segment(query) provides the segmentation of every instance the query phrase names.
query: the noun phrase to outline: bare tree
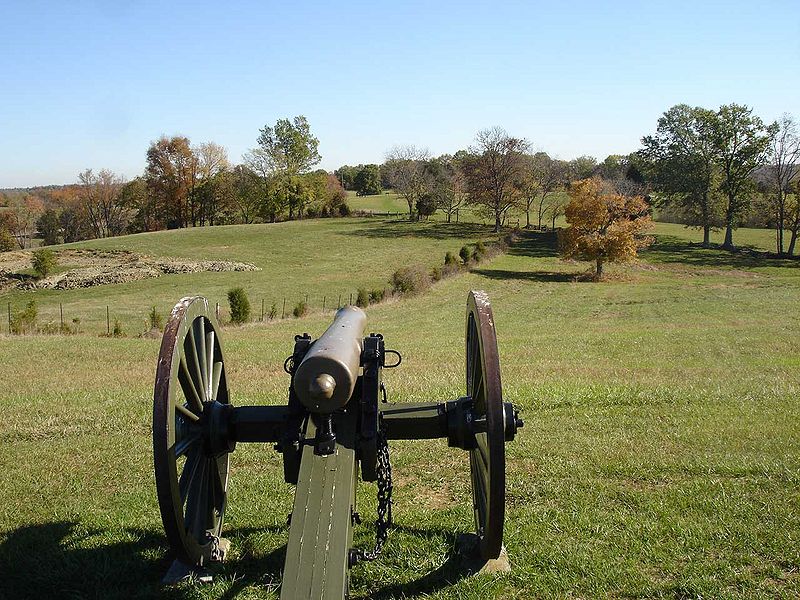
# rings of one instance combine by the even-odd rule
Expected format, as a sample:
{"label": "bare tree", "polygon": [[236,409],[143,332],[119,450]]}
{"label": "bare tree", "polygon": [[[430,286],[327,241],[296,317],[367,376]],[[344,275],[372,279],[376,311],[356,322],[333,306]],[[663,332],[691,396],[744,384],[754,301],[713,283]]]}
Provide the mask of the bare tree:
{"label": "bare tree", "polygon": [[769,204],[775,218],[776,228],[776,247],[779,254],[784,254],[784,231],[787,227],[787,201],[791,183],[800,169],[800,137],[797,132],[797,127],[791,115],[785,113],[778,122],[778,127],[777,131],[770,140],[768,162],[766,169],[767,178],[770,194],[770,200]]}
{"label": "bare tree", "polygon": [[524,168],[523,157],[529,146],[527,140],[510,136],[505,130],[499,127],[495,127],[478,132],[475,145],[471,150],[473,158],[467,161],[466,171],[470,196],[470,203],[477,205],[495,220],[494,231],[499,232],[507,211],[519,200]]}
{"label": "bare tree", "polygon": [[79,197],[88,218],[93,237],[100,238],[108,237],[120,234],[124,228],[124,219],[125,209],[124,205],[120,200],[120,193],[125,180],[108,169],[103,169],[95,174],[92,169],[88,169],[78,175],[80,187]]}
{"label": "bare tree", "polygon": [[425,171],[425,163],[429,157],[429,153],[427,149],[418,148],[412,145],[394,147],[386,153],[385,162],[381,169],[393,189],[406,200],[408,207],[410,220],[414,218],[416,205],[428,192],[428,183]]}
{"label": "bare tree", "polygon": [[9,210],[6,214],[5,225],[11,235],[16,241],[20,249],[24,249],[30,246],[30,241],[33,236],[37,219],[44,212],[44,206],[42,201],[38,196],[26,195],[25,197],[11,200]]}

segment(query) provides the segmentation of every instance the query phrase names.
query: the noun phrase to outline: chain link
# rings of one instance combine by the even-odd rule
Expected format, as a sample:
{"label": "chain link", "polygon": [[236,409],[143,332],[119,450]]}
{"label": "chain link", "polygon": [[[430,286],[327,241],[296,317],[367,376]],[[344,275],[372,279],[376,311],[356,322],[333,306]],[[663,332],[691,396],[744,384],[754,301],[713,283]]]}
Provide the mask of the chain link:
{"label": "chain link", "polygon": [[383,428],[381,426],[377,441],[377,496],[378,502],[376,523],[376,540],[374,549],[370,551],[357,550],[354,554],[356,561],[373,561],[379,557],[388,538],[388,532],[392,525],[392,493],[393,489],[392,474],[388,445]]}

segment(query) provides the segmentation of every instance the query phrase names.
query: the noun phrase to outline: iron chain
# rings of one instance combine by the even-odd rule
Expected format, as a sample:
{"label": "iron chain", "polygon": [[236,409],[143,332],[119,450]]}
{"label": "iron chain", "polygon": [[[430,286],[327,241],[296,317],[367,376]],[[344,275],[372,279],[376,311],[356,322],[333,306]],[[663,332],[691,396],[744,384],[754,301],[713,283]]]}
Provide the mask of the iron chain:
{"label": "iron chain", "polygon": [[393,489],[392,474],[388,445],[384,431],[382,426],[377,437],[377,496],[378,502],[376,523],[376,540],[374,549],[370,551],[357,550],[354,554],[356,561],[373,561],[379,557],[388,538],[388,532],[392,525],[392,493]]}

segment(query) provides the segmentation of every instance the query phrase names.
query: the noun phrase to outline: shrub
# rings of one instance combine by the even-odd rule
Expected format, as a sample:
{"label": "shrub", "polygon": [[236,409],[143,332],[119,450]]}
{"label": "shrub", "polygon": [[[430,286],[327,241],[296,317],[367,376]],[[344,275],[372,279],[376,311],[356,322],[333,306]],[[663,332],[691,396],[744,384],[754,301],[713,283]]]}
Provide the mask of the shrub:
{"label": "shrub", "polygon": [[155,306],[152,307],[148,315],[147,322],[150,330],[154,329],[163,330],[163,319],[162,315],[158,312]]}
{"label": "shrub", "polygon": [[481,261],[483,257],[483,254],[477,247],[473,249],[472,256],[472,260],[477,263]]}
{"label": "shrub", "polygon": [[295,318],[300,318],[308,314],[309,310],[307,303],[302,301],[295,305],[293,310],[293,314]]}
{"label": "shrub", "polygon": [[242,324],[250,320],[251,312],[251,307],[245,291],[241,286],[228,291],[227,296],[230,309],[230,319],[232,324]]}
{"label": "shrub", "polygon": [[113,327],[111,333],[111,337],[126,337],[121,323],[119,319],[115,318]]}
{"label": "shrub", "polygon": [[478,251],[481,255],[485,255],[486,253],[486,247],[483,241],[477,241],[475,247],[476,251]]}
{"label": "shrub", "polygon": [[357,292],[356,302],[356,306],[361,307],[359,308],[364,308],[368,306],[370,302],[370,295],[366,288],[359,288]]}
{"label": "shrub", "polygon": [[0,229],[0,252],[9,251],[15,249],[16,243],[14,239],[8,231],[4,229]]}
{"label": "shrub", "polygon": [[443,276],[443,272],[442,268],[438,267],[433,267],[432,271],[431,272],[431,277],[432,281],[436,282],[441,280]]}
{"label": "shrub", "polygon": [[51,274],[57,265],[57,261],[54,252],[46,247],[33,252],[32,259],[32,268],[39,278],[44,278]]}
{"label": "shrub", "polygon": [[268,313],[267,314],[268,319],[270,320],[274,320],[277,316],[277,312],[278,312],[276,303],[273,303]]}
{"label": "shrub", "polygon": [[19,335],[23,334],[32,333],[35,331],[36,322],[38,314],[38,310],[35,301],[31,300],[27,304],[24,310],[12,313],[10,320],[10,329],[11,333]]}
{"label": "shrub", "polygon": [[427,288],[430,283],[429,275],[426,270],[418,265],[414,266],[406,267],[396,270],[392,276],[391,282],[393,292],[403,294],[411,294],[420,292]]}
{"label": "shrub", "polygon": [[351,212],[349,205],[345,202],[339,206],[339,212],[340,216],[345,217],[350,216]]}
{"label": "shrub", "polygon": [[470,259],[471,253],[468,246],[464,245],[466,246],[462,246],[461,250],[460,250],[459,254],[465,266],[468,264]]}
{"label": "shrub", "polygon": [[445,259],[444,264],[448,266],[451,265],[457,265],[458,261],[456,257],[452,252],[448,251],[445,256]]}
{"label": "shrub", "polygon": [[386,293],[385,287],[378,289],[373,289],[369,294],[369,303],[374,304],[382,302],[385,297]]}

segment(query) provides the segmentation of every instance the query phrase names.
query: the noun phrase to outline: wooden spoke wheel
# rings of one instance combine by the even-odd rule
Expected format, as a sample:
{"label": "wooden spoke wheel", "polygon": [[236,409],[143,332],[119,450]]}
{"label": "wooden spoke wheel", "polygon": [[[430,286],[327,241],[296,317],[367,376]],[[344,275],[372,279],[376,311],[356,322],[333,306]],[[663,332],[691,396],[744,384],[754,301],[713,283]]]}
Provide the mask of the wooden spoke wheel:
{"label": "wooden spoke wheel", "polygon": [[504,416],[497,344],[492,310],[487,295],[481,291],[470,291],[467,302],[466,325],[466,372],[467,394],[472,400],[473,425],[475,429],[476,447],[470,451],[470,463],[474,513],[481,557],[486,560],[497,558],[501,553],[505,507],[505,453]]}
{"label": "wooden spoke wheel", "polygon": [[154,395],[153,426],[154,462],[158,501],[165,531],[170,545],[179,560],[190,566],[201,566],[210,561],[220,559],[220,536],[226,504],[230,448],[217,430],[217,425],[225,421],[220,416],[230,409],[223,354],[218,332],[204,297],[188,297],[181,300],[173,310],[163,337],[157,367]]}

